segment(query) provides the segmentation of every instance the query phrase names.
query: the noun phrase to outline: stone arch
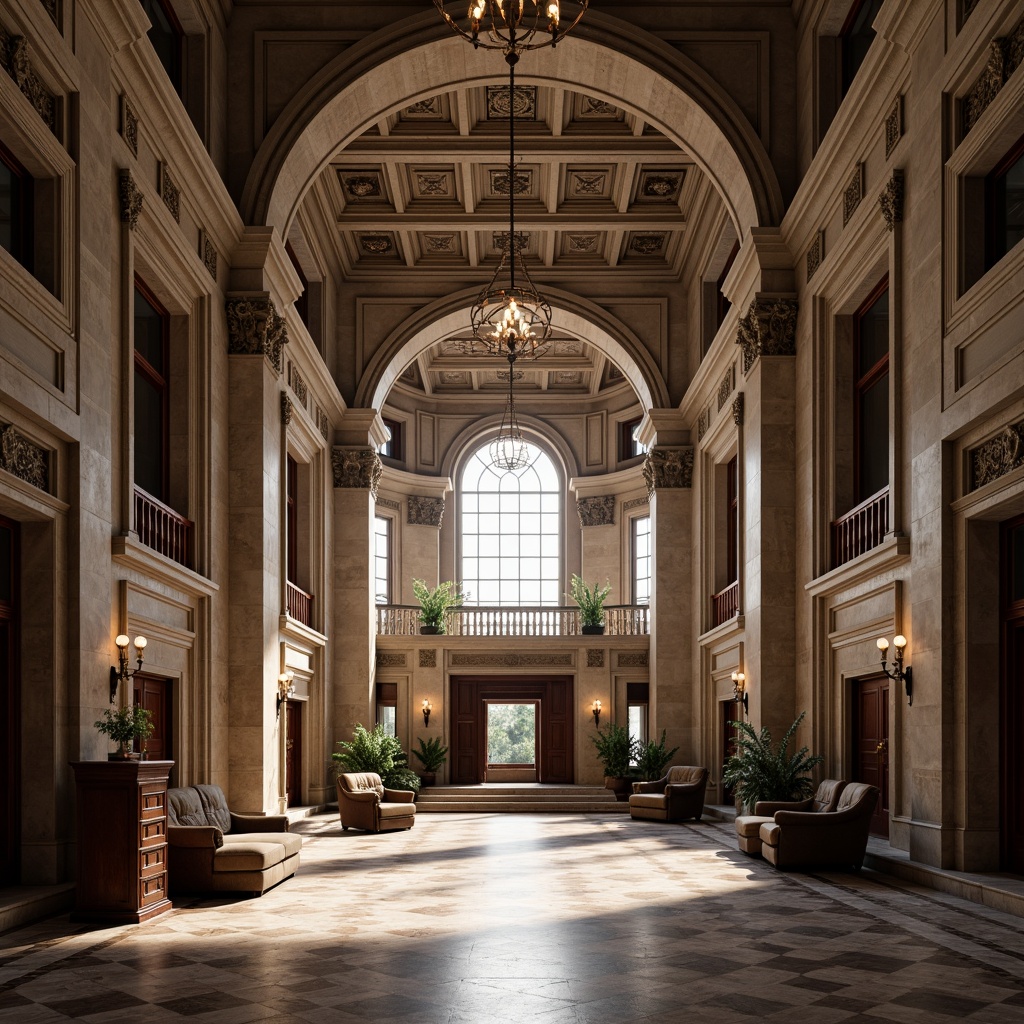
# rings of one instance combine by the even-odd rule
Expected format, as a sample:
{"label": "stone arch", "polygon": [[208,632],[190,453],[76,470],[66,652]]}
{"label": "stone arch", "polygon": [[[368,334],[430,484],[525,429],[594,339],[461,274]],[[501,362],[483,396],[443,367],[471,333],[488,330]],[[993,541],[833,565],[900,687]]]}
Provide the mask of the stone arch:
{"label": "stone arch", "polygon": [[[784,202],[777,177],[762,143],[733,100],[708,74],[671,46],[617,18],[590,11],[571,39],[555,50],[530,55],[518,68],[521,81],[567,85],[637,112],[687,152],[718,190],[740,238],[752,227],[779,224]],[[492,52],[475,49],[454,35],[433,11],[409,18],[352,46],[313,77],[286,107],[264,140],[254,160],[240,202],[245,223],[273,225],[285,236],[304,196],[332,157],[382,115],[457,84],[499,80],[503,74]]]}
{"label": "stone arch", "polygon": [[[554,326],[586,341],[601,351],[622,371],[645,408],[664,408],[670,405],[667,387],[652,358],[637,336],[623,323],[595,304],[565,291],[545,286],[545,296],[552,305]],[[466,330],[470,309],[478,294],[478,288],[461,291],[427,304],[409,317],[393,331],[373,356],[360,378],[353,404],[355,408],[381,408],[392,386],[404,370],[421,351],[440,340]]]}

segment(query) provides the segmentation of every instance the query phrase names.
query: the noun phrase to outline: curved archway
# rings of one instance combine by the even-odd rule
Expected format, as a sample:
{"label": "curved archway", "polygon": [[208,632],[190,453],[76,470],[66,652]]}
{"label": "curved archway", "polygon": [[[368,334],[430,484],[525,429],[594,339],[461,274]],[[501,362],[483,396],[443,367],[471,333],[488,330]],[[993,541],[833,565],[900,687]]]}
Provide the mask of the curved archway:
{"label": "curved archway", "polygon": [[[732,99],[714,80],[678,51],[621,20],[590,11],[568,45],[544,52],[543,59],[520,68],[521,81],[570,86],[638,113],[688,153],[718,189],[740,238],[751,227],[778,224],[783,210],[782,195],[775,172],[761,142]],[[492,81],[497,77],[492,53],[474,49],[452,34],[435,14],[423,14],[372,35],[352,47],[312,78],[278,118],[256,155],[242,195],[241,210],[247,223],[275,225],[286,236],[301,200],[332,156],[384,114],[458,84]]]}

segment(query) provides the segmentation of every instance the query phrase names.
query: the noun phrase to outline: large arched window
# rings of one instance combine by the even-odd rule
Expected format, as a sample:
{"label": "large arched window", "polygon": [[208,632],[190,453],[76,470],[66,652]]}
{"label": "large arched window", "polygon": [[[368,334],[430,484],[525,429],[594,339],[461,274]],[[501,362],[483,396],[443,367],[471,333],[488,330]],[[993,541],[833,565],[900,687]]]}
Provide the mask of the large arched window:
{"label": "large arched window", "polygon": [[486,443],[467,460],[461,476],[461,580],[468,595],[467,604],[514,606],[559,605],[561,601],[560,542],[562,507],[560,479],[550,456],[533,446],[535,456],[530,466],[514,472],[502,471],[491,464]]}

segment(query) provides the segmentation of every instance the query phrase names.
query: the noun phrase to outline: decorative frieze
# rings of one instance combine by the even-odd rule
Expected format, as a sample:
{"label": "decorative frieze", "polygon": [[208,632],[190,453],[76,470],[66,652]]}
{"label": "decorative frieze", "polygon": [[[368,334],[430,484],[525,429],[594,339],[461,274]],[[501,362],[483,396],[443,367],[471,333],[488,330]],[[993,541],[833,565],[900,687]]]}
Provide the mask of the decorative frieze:
{"label": "decorative frieze", "polygon": [[806,254],[806,280],[810,280],[819,267],[824,257],[824,231],[819,230],[816,234]]}
{"label": "decorative frieze", "polygon": [[407,524],[412,525],[428,526],[437,528],[441,526],[446,503],[442,497],[437,497],[410,495],[407,500]]}
{"label": "decorative frieze", "polygon": [[676,448],[656,447],[649,450],[644,461],[642,471],[650,497],[659,489],[691,488],[694,456],[694,451],[691,446]]}
{"label": "decorative frieze", "polygon": [[988,59],[984,68],[962,100],[962,134],[966,137],[1005,84],[1024,60],[1024,18],[1022,18],[1006,36],[995,39],[990,43]]}
{"label": "decorative frieze", "polygon": [[205,232],[201,232],[200,247],[200,256],[204,265],[214,282],[217,280],[218,264],[218,254],[214,245]]}
{"label": "decorative frieze", "polygon": [[47,451],[24,437],[13,425],[0,423],[0,468],[41,491],[49,493],[49,456]]}
{"label": "decorative frieze", "polygon": [[419,655],[419,668],[437,668],[437,650],[432,648],[430,649],[420,649],[418,653]]}
{"label": "decorative frieze", "polygon": [[32,66],[27,39],[13,34],[0,24],[0,63],[54,135],[58,134],[56,97],[46,89]]}
{"label": "decorative frieze", "polygon": [[166,163],[160,162],[158,176],[158,191],[165,204],[175,221],[180,223],[180,189],[176,184]]}
{"label": "decorative frieze", "polygon": [[893,171],[882,192],[878,198],[882,214],[889,231],[893,231],[896,224],[903,221],[904,187],[903,171],[897,168]]}
{"label": "decorative frieze", "polygon": [[587,668],[603,668],[605,663],[605,653],[603,649],[599,648],[587,648]]}
{"label": "decorative frieze", "polygon": [[281,415],[282,423],[286,426],[290,424],[293,412],[293,405],[286,392],[281,391]]}
{"label": "decorative frieze", "polygon": [[285,318],[277,313],[272,300],[266,297],[236,297],[227,299],[226,308],[229,339],[229,355],[265,355],[271,362],[279,374],[282,369],[282,346],[288,342],[287,328]]}
{"label": "decorative frieze", "polygon": [[379,497],[375,499],[377,506],[390,509],[395,511],[400,512],[402,507],[400,502],[396,500]]}
{"label": "decorative frieze", "polygon": [[406,667],[407,661],[406,653],[402,652],[382,651],[378,650],[376,653],[376,665],[381,668],[392,667]]}
{"label": "decorative frieze", "polygon": [[534,653],[511,651],[480,652],[462,651],[451,651],[450,660],[451,667],[496,667],[507,668],[530,667],[573,667],[573,652]]}
{"label": "decorative frieze", "polygon": [[744,419],[744,392],[739,392],[736,396],[732,404],[732,414],[734,423],[738,426],[743,425]]}
{"label": "decorative frieze", "polygon": [[369,489],[375,499],[383,468],[379,455],[373,448],[348,448],[334,447],[332,451],[333,486],[337,488],[356,489]]}
{"label": "decorative frieze", "polygon": [[903,112],[903,97],[900,93],[895,99],[886,116],[884,123],[885,153],[887,160],[904,134]]}
{"label": "decorative frieze", "polygon": [[134,156],[138,157],[138,118],[127,96],[122,94],[120,101],[120,134],[132,152]]}
{"label": "decorative frieze", "polygon": [[130,230],[135,230],[143,207],[144,196],[136,183],[130,169],[120,169],[118,177],[118,192],[120,207],[121,221],[127,224]]}
{"label": "decorative frieze", "polygon": [[329,433],[330,427],[328,415],[323,410],[317,409],[317,423],[320,431],[325,440],[329,440]]}
{"label": "decorative frieze", "polygon": [[308,394],[307,386],[299,370],[294,365],[290,367],[291,387],[297,399],[304,405]]}
{"label": "decorative frieze", "polygon": [[860,204],[864,194],[864,164],[859,162],[843,194],[843,227],[847,224]]}
{"label": "decorative frieze", "polygon": [[796,325],[798,305],[796,299],[756,299],[751,304],[746,314],[740,320],[738,325],[737,342],[743,349],[743,371],[746,375],[760,356],[794,356],[796,349]]}
{"label": "decorative frieze", "polygon": [[702,440],[709,427],[711,414],[709,407],[703,409],[698,418],[697,431],[698,429],[698,442]]}
{"label": "decorative frieze", "polygon": [[999,434],[973,449],[969,453],[971,489],[977,489],[1024,465],[1024,420],[1016,424],[1005,427]]}
{"label": "decorative frieze", "polygon": [[719,412],[728,401],[735,385],[734,380],[734,368],[730,366],[722,380],[719,386],[717,394],[717,408]]}
{"label": "decorative frieze", "polygon": [[619,668],[632,667],[638,668],[643,667],[648,667],[649,663],[649,651],[629,651],[618,653],[617,663]]}
{"label": "decorative frieze", "polygon": [[577,498],[577,509],[581,527],[588,527],[614,525],[615,498],[613,495],[591,496]]}
{"label": "decorative frieze", "polygon": [[645,507],[649,505],[649,498],[634,498],[623,503],[622,509],[624,514],[632,509],[643,506]]}

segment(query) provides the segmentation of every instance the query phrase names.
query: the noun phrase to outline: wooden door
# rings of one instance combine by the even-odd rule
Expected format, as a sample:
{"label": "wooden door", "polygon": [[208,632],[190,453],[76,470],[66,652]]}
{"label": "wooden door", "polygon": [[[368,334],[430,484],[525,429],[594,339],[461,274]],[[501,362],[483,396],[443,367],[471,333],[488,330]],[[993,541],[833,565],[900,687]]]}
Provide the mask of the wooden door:
{"label": "wooden door", "polygon": [[297,700],[287,700],[286,705],[286,754],[285,761],[287,806],[297,806],[302,804],[301,784],[302,748],[302,702]]}
{"label": "wooden door", "polygon": [[882,675],[856,681],[854,685],[853,732],[854,780],[875,786],[880,792],[870,827],[870,834],[888,839],[889,832],[889,677]]}
{"label": "wooden door", "polygon": [[0,886],[17,884],[20,880],[20,726],[20,680],[18,668],[18,620],[17,615],[18,577],[18,525],[0,517]]}
{"label": "wooden door", "polygon": [[1001,861],[1004,870],[1024,874],[1024,694],[1021,689],[1024,685],[1024,516],[1004,525],[1001,534],[1001,563],[1003,570],[1001,593],[1002,622],[1000,706],[1000,741],[1001,811],[1000,815]]}
{"label": "wooden door", "polygon": [[572,757],[572,722],[571,709],[572,681],[568,679],[555,679],[548,682],[545,695],[540,704],[540,722],[538,730],[540,742],[539,756],[537,760],[539,782],[548,783],[572,783],[574,776]]}
{"label": "wooden door", "polygon": [[[173,725],[172,680],[140,673],[133,678],[134,702],[149,711],[151,715],[154,729],[153,734],[145,743],[147,759],[155,761],[173,761]],[[134,749],[140,749],[137,741]]]}

